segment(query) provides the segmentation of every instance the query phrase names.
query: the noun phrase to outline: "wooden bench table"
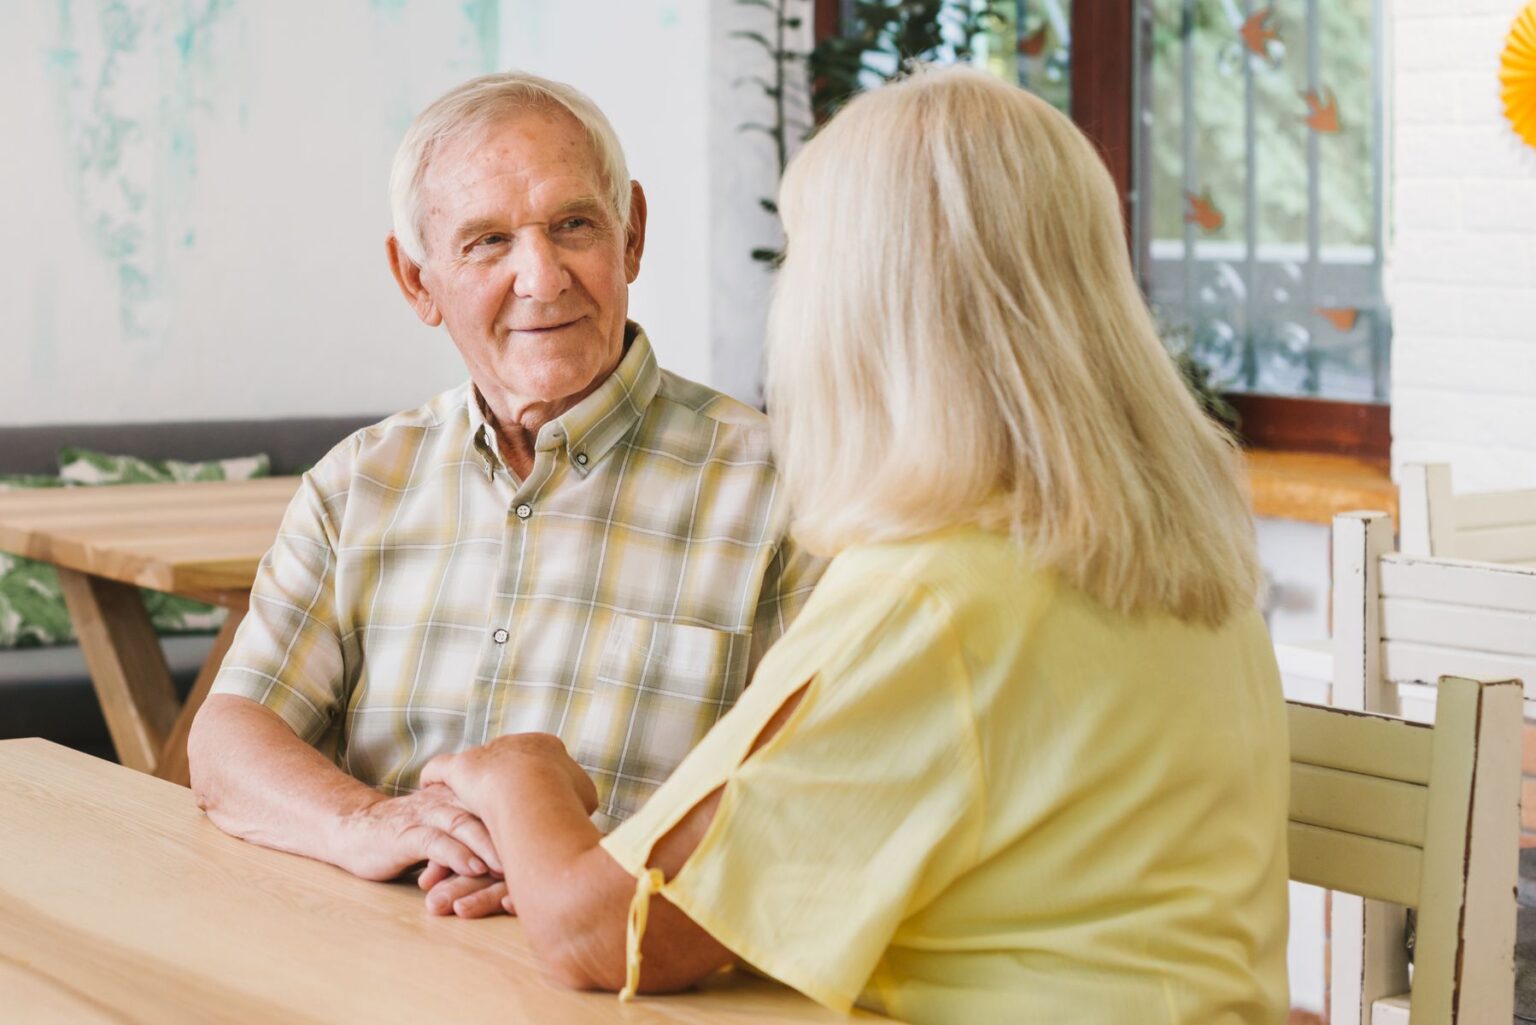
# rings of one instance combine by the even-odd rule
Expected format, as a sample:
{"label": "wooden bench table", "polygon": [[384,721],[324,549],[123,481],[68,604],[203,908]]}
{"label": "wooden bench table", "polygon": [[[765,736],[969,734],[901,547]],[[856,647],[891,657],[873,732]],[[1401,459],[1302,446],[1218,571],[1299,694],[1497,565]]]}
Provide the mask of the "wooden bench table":
{"label": "wooden bench table", "polygon": [[[0,741],[0,1008],[0,1020],[38,1025],[170,1025],[189,1023],[316,1025],[334,1023],[594,1025],[612,1022],[652,1025],[776,1025],[849,1021],[776,983],[739,971],[722,972],[691,993],[620,1004],[613,994],[571,992],[547,981],[515,917],[468,921],[427,915],[422,894],[412,884],[364,882],[326,864],[257,847],[224,835],[198,811],[187,789],[36,739]],[[875,1015],[854,1014],[854,1021],[887,1021]]]}
{"label": "wooden bench table", "polygon": [[[118,756],[124,765],[182,783],[187,781],[185,736],[245,612],[258,563],[275,539],[282,516],[298,485],[298,477],[245,481],[36,489],[0,493],[0,549],[57,566],[62,590]],[[228,616],[184,706],[177,698],[169,669],[139,593],[138,586],[197,599],[227,608]]]}

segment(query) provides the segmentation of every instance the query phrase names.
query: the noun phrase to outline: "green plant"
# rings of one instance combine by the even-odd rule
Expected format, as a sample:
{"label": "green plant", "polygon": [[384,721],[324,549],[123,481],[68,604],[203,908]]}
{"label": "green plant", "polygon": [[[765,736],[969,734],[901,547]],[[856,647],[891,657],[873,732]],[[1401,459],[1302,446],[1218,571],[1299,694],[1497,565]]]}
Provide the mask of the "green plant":
{"label": "green plant", "polygon": [[[885,84],[905,73],[915,63],[950,63],[970,60],[978,35],[1008,23],[1001,11],[1007,0],[857,0],[853,6],[853,21],[842,34],[825,38],[808,51],[793,49],[788,40],[805,25],[812,0],[735,0],[738,5],[765,9],[773,17],[770,33],[746,30],[731,33],[760,47],[771,60],[771,76],[745,75],[736,84],[755,84],[773,103],[773,120],[740,125],[740,130],[762,132],[774,142],[779,177],[787,167],[792,132],[804,139],[858,92]],[[1161,323],[1158,328],[1171,357],[1201,409],[1235,433],[1240,425],[1239,414],[1218,389],[1209,370],[1192,356],[1189,329]],[[792,118],[788,100],[791,86],[805,89],[814,123],[804,124]],[[775,268],[782,259],[782,249],[758,246],[751,251],[753,259]],[[759,197],[761,208],[777,218],[779,208],[771,197]]]}
{"label": "green plant", "polygon": [[[843,34],[826,38],[809,51],[794,49],[788,40],[805,25],[812,0],[736,0],[737,5],[764,9],[772,18],[768,31],[742,30],[730,34],[759,46],[771,61],[770,75],[742,75],[735,84],[755,84],[773,104],[772,121],[742,123],[739,130],[765,133],[773,141],[780,178],[787,166],[792,135],[804,139],[856,93],[892,80],[918,61],[946,63],[969,60],[976,36],[992,24],[1001,0],[989,0],[980,6],[969,0],[860,0],[853,5],[853,22]],[[798,122],[790,113],[789,92],[797,87],[809,98],[813,123]],[[783,255],[778,248],[760,247],[752,249],[753,259],[776,267]],[[776,218],[778,207],[771,197],[760,197],[759,206]]]}
{"label": "green plant", "polygon": [[[774,143],[778,176],[782,177],[788,163],[790,131],[799,131],[802,137],[809,134],[810,125],[796,122],[789,115],[788,92],[795,72],[808,66],[810,54],[790,47],[788,36],[801,29],[814,0],[735,0],[739,6],[761,8],[769,12],[772,18],[771,35],[752,30],[736,30],[730,35],[758,45],[771,60],[771,77],[755,74],[740,76],[733,85],[755,84],[772,103],[773,119],[767,122],[749,122],[738,126],[740,131],[764,133]],[[781,250],[761,247],[752,249],[752,259],[776,266],[782,257]],[[772,197],[759,197],[759,206],[776,218],[779,210]]]}
{"label": "green plant", "polygon": [[1234,434],[1238,434],[1241,424],[1240,415],[1219,389],[1209,369],[1195,358],[1191,351],[1191,331],[1187,325],[1174,325],[1160,321],[1158,329],[1164,345],[1194,399],[1204,412]]}
{"label": "green plant", "polygon": [[952,63],[970,60],[976,37],[1001,19],[998,1],[976,5],[972,0],[860,0],[853,6],[853,22],[842,35],[825,38],[811,51],[808,63],[812,112],[819,123],[832,115],[843,103],[865,88],[877,86],[903,74],[913,63]]}

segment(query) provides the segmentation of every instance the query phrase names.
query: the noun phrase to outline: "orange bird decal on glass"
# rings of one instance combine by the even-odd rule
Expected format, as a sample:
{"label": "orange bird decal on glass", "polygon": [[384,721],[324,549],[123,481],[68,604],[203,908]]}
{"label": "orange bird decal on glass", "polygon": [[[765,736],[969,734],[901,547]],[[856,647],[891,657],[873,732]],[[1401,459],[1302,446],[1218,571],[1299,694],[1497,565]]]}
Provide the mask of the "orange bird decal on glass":
{"label": "orange bird decal on glass", "polygon": [[1020,39],[1018,45],[1018,52],[1023,55],[1032,58],[1040,56],[1044,52],[1049,23],[1043,23],[1038,30],[1031,35]]}
{"label": "orange bird decal on glass", "polygon": [[1268,23],[1273,14],[1273,7],[1265,7],[1252,14],[1240,27],[1239,32],[1245,46],[1253,54],[1260,57],[1268,57],[1268,44],[1278,38],[1278,31],[1272,27]]}
{"label": "orange bird decal on glass", "polygon": [[1347,332],[1353,329],[1358,320],[1359,312],[1358,308],[1341,308],[1319,307],[1314,311],[1324,318],[1340,332]]}
{"label": "orange bird decal on glass", "polygon": [[1186,193],[1188,208],[1185,218],[1186,223],[1194,223],[1207,233],[1218,231],[1224,223],[1224,214],[1216,207],[1211,199],[1209,189],[1202,195],[1198,196],[1193,193]]}
{"label": "orange bird decal on glass", "polygon": [[1326,103],[1317,91],[1311,91],[1303,94],[1310,112],[1304,120],[1309,127],[1321,134],[1337,134],[1341,131],[1338,115],[1337,100],[1332,91],[1328,89]]}

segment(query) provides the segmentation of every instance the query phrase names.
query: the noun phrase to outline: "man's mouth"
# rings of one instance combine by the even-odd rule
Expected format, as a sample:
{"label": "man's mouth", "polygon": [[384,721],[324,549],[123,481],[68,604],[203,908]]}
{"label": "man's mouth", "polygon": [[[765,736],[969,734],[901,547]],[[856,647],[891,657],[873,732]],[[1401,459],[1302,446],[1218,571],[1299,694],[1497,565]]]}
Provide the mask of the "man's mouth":
{"label": "man's mouth", "polygon": [[510,329],[513,333],[530,334],[552,333],[571,326],[578,322],[580,318],[576,318],[571,320],[546,324],[514,327]]}

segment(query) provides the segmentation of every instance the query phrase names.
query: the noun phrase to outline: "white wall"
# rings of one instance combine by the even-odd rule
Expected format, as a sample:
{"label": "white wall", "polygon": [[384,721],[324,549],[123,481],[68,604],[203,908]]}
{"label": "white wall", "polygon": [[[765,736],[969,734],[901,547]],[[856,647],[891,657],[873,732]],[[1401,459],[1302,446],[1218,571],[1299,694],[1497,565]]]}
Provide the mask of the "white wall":
{"label": "white wall", "polygon": [[504,0],[501,23],[501,61],[503,68],[518,68],[566,81],[587,93],[608,115],[625,148],[631,176],[647,190],[649,217],[646,251],[639,278],[631,290],[631,317],[644,325],[664,367],[696,379],[709,379],[710,260],[708,223],[711,171],[707,89],[710,39],[710,0],[610,0],[576,3],[565,0]]}
{"label": "white wall", "polygon": [[650,200],[648,246],[640,278],[631,292],[631,315],[646,326],[666,367],[756,399],[757,352],[771,276],[747,255],[752,245],[775,244],[775,224],[755,203],[772,192],[777,175],[765,140],[737,132],[736,124],[763,114],[761,97],[730,82],[757,67],[758,53],[728,34],[767,14],[726,0],[488,0],[451,4],[428,0],[337,3],[126,0],[127,24],[110,21],[96,6],[60,1],[14,5],[0,34],[0,139],[20,141],[0,163],[0,424],[238,418],[385,412],[414,405],[465,376],[446,334],[421,327],[398,295],[383,259],[388,161],[414,112],[457,81],[494,68],[520,67],[572,82],[609,113]]}
{"label": "white wall", "polygon": [[97,4],[33,3],[10,5],[0,40],[0,135],[8,144],[0,169],[0,310],[0,423],[228,418],[383,411],[411,406],[464,376],[448,340],[419,325],[395,290],[382,254],[388,219],[386,180],[392,150],[413,113],[434,95],[495,61],[482,5],[442,5],[406,0],[361,4],[265,3],[261,5],[131,0],[114,20]]}
{"label": "white wall", "polygon": [[1523,0],[1394,0],[1392,7],[1393,242],[1389,249],[1388,280],[1394,317],[1392,400],[1394,461],[1451,461],[1458,491],[1536,486],[1536,152],[1516,138],[1502,114],[1497,73],[1504,38]]}

